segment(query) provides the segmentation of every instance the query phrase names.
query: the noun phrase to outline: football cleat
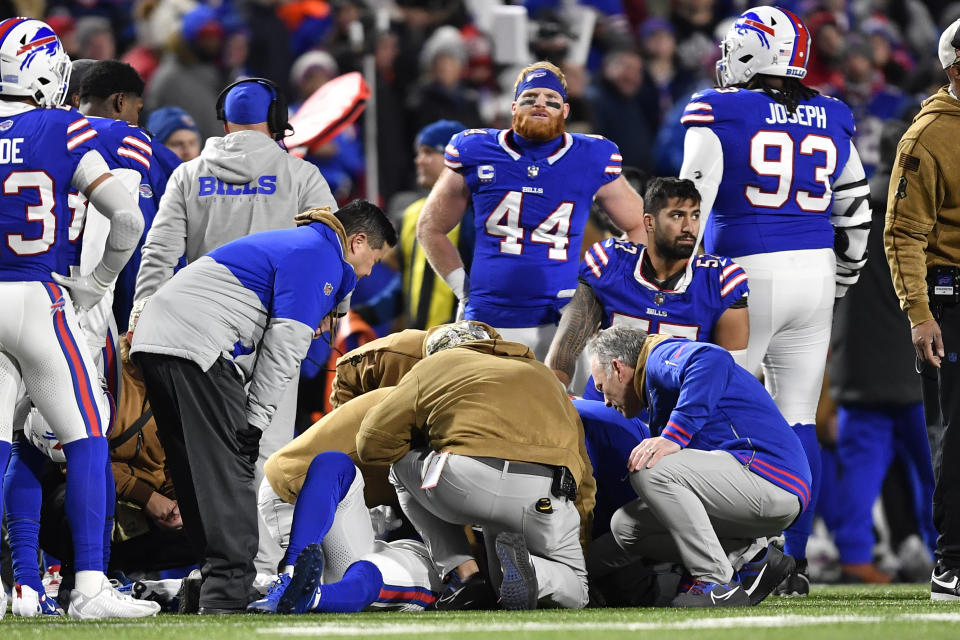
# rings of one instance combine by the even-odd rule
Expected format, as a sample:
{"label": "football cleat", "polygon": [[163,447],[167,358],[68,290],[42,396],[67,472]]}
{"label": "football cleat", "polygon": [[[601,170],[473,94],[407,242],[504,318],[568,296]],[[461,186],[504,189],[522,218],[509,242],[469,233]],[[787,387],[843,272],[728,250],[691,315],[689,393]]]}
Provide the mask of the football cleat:
{"label": "football cleat", "polygon": [[64,615],[63,610],[59,607],[54,599],[47,597],[46,593],[39,593],[29,586],[16,584],[12,594],[12,614],[17,617],[60,616]]}
{"label": "football cleat", "polygon": [[254,613],[277,613],[277,607],[281,598],[291,581],[291,575],[282,572],[270,585],[266,595],[262,598],[252,602],[247,605],[247,611]]}
{"label": "football cleat", "polygon": [[537,608],[538,594],[538,585],[534,566],[522,535],[518,533],[504,532],[498,535],[495,542],[495,549],[502,569],[503,577],[500,593],[502,608],[509,610],[531,610]]}
{"label": "football cleat", "polygon": [[58,595],[60,586],[62,579],[60,574],[61,564],[48,566],[42,578],[42,582],[46,594],[48,598],[56,599]]}
{"label": "football cleat", "polygon": [[943,568],[938,565],[932,572],[931,581],[931,600],[946,601],[955,601],[960,600],[960,570]]}
{"label": "football cleat", "polygon": [[70,594],[69,617],[75,619],[134,618],[155,616],[161,609],[159,603],[151,601],[137,600],[128,595],[120,593],[104,578],[99,592],[93,596],[86,596],[74,587]]}
{"label": "football cleat", "polygon": [[282,614],[301,614],[311,611],[320,597],[320,585],[325,559],[322,549],[319,544],[313,543],[303,549],[297,559],[294,569],[294,574],[279,600],[276,612]]}
{"label": "football cleat", "polygon": [[807,559],[796,560],[796,566],[776,588],[773,594],[788,597],[804,597],[809,595],[810,589],[810,583],[807,571]]}
{"label": "football cleat", "polygon": [[200,592],[202,584],[202,575],[200,569],[194,569],[182,581],[177,594],[178,607],[177,612],[181,614],[189,614],[198,613],[199,607]]}
{"label": "football cleat", "polygon": [[6,613],[7,605],[7,597],[4,589],[1,582],[0,584],[0,620],[2,620]]}
{"label": "football cleat", "polygon": [[670,607],[690,608],[731,607],[750,606],[750,598],[739,583],[735,582],[724,584],[702,581],[697,579],[691,587],[686,592],[678,594],[670,603]]}
{"label": "football cleat", "polygon": [[795,569],[796,563],[792,557],[783,553],[779,548],[770,543],[764,551],[752,560],[743,565],[736,575],[744,591],[749,598],[751,605],[757,605],[767,597]]}
{"label": "football cleat", "polygon": [[496,595],[488,582],[480,573],[476,573],[463,582],[452,576],[444,590],[434,603],[427,607],[428,610],[492,610],[497,608]]}

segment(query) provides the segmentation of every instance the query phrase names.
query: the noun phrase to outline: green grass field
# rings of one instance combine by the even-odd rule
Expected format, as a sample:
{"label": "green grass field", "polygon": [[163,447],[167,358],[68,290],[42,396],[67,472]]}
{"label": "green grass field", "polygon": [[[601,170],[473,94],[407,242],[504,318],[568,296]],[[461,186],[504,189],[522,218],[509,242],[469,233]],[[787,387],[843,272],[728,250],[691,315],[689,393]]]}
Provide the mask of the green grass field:
{"label": "green grass field", "polygon": [[832,640],[960,639],[960,603],[931,602],[927,585],[885,587],[815,587],[811,596],[804,599],[769,598],[757,608],[699,611],[659,609],[590,609],[582,611],[488,612],[402,614],[396,613],[367,613],[348,615],[258,616],[251,615],[212,617],[165,615],[141,621],[73,622],[66,620],[19,619],[8,615],[0,624],[0,640],[55,637],[70,640],[186,640],[190,639],[219,640],[342,637],[368,637],[380,640],[426,638],[459,638],[479,640],[506,638],[532,640],[566,637],[582,640],[612,640],[646,638],[712,640],[785,640],[804,638]]}

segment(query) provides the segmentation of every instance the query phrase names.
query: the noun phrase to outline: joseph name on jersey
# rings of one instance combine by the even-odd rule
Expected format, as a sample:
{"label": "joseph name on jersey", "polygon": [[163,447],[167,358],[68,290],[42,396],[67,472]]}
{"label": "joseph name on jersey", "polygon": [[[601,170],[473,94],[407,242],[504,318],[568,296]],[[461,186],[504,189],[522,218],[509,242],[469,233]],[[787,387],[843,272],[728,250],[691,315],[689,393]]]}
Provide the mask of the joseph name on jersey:
{"label": "joseph name on jersey", "polygon": [[2,190],[0,213],[0,281],[50,281],[52,272],[66,274],[70,265],[79,265],[82,215],[77,215],[76,202],[55,197],[71,183],[79,161],[90,150],[99,150],[96,131],[81,113],[69,107],[31,108],[24,105],[24,110],[0,116],[0,147],[5,149],[0,167],[0,183]]}
{"label": "joseph name on jersey", "polygon": [[709,89],[694,95],[680,121],[687,127],[707,127],[718,136],[723,149],[723,173],[705,234],[706,252],[730,256],[741,256],[778,251],[831,248],[835,239],[830,219],[833,202],[833,183],[843,170],[849,157],[855,126],[850,109],[841,101],[820,94],[801,103],[793,114],[764,92],[735,88]]}
{"label": "joseph name on jersey", "polygon": [[622,161],[616,144],[601,137],[564,133],[550,154],[538,159],[525,155],[513,138],[512,130],[470,129],[455,135],[445,149],[445,165],[462,174],[472,194],[475,214],[476,244],[470,275],[470,293],[466,318],[482,320],[495,326],[514,327],[534,326],[558,321],[560,308],[567,303],[575,290],[579,248],[591,204],[597,189],[620,176]]}
{"label": "joseph name on jersey", "polygon": [[706,254],[695,257],[691,281],[684,291],[663,290],[644,276],[641,268],[646,247],[636,244],[611,238],[595,244],[586,252],[580,268],[580,279],[592,289],[603,309],[602,328],[617,324],[638,327],[650,333],[660,333],[701,341],[710,341],[714,325],[724,312],[748,293],[747,275],[740,266],[728,258]]}

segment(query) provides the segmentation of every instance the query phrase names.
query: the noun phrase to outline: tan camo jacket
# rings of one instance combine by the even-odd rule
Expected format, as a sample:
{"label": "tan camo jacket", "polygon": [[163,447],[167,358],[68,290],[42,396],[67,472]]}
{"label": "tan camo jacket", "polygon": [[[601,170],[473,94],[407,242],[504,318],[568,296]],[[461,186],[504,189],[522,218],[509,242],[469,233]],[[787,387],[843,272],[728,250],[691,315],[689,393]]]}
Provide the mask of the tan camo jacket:
{"label": "tan camo jacket", "polygon": [[933,318],[929,305],[926,280],[927,268],[936,265],[960,265],[960,131],[960,103],[945,87],[924,102],[921,110],[899,143],[889,186],[884,236],[884,246],[897,295],[913,326]]}

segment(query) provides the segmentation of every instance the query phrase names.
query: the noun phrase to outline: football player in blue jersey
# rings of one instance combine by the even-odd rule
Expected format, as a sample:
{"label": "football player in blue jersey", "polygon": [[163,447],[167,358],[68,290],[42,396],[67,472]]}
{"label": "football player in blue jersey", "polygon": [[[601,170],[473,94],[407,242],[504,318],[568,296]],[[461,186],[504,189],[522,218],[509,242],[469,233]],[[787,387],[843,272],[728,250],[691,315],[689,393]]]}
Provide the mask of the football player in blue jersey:
{"label": "football player in blue jersey", "polygon": [[[543,360],[563,308],[574,293],[581,238],[594,196],[631,240],[644,241],[642,199],[620,174],[622,159],[616,144],[601,137],[566,133],[563,125],[570,109],[566,101],[566,83],[563,73],[550,62],[538,62],[521,71],[516,81],[512,129],[470,129],[455,135],[445,149],[446,167],[424,205],[417,227],[417,237],[434,270],[450,285],[464,309],[464,318],[488,322],[508,340],[525,343]],[[475,216],[476,242],[469,278],[456,248],[446,236],[460,220],[471,198]]]}
{"label": "football player in blue jersey", "polygon": [[[0,234],[6,239],[0,254],[0,304],[5,310],[0,321],[0,459],[5,467],[11,438],[14,402],[22,384],[61,442],[67,461],[67,516],[74,537],[77,577],[70,599],[72,618],[138,617],[155,614],[159,608],[117,593],[103,575],[103,535],[106,503],[102,469],[107,465],[106,433],[109,427],[109,408],[91,357],[81,335],[74,305],[90,309],[110,287],[136,245],[143,223],[137,204],[110,171],[98,150],[97,133],[79,111],[60,106],[68,86],[70,62],[53,30],[42,21],[13,17],[0,23],[0,163]],[[68,197],[72,183],[111,221],[103,255],[88,273],[80,275],[77,269],[82,226]],[[42,592],[33,594],[37,609],[41,606]]]}
{"label": "football player in blue jersey", "polygon": [[[583,256],[577,290],[561,321],[545,362],[565,384],[569,384],[578,358],[590,336],[600,329],[616,324],[636,326],[647,331],[715,343],[727,349],[743,364],[749,331],[747,304],[747,277],[739,265],[727,258],[702,254],[693,260],[691,281],[683,291],[677,291],[677,284],[684,275],[693,252],[700,225],[700,195],[691,181],[672,178],[654,178],[645,193],[644,223],[651,244],[645,246],[611,238],[593,245]],[[588,383],[583,397],[600,400],[602,396]]]}
{"label": "football player in blue jersey", "polygon": [[743,267],[750,279],[750,332],[746,367],[758,376],[762,370],[768,391],[803,443],[813,475],[812,504],[786,533],[786,552],[798,559],[798,571],[785,582],[786,593],[805,594],[810,590],[805,575],[805,547],[811,528],[819,482],[820,457],[814,424],[828,348],[834,299],[855,283],[863,266],[870,221],[869,192],[861,162],[852,141],[856,129],[850,109],[840,101],[821,95],[802,84],[810,51],[810,36],[804,24],[790,12],[776,7],[757,7],[740,14],[721,44],[722,58],[717,64],[719,87],[695,94],[680,121],[687,126],[682,177],[692,178],[703,197],[702,210],[710,212],[704,235],[706,251],[730,256]]}

